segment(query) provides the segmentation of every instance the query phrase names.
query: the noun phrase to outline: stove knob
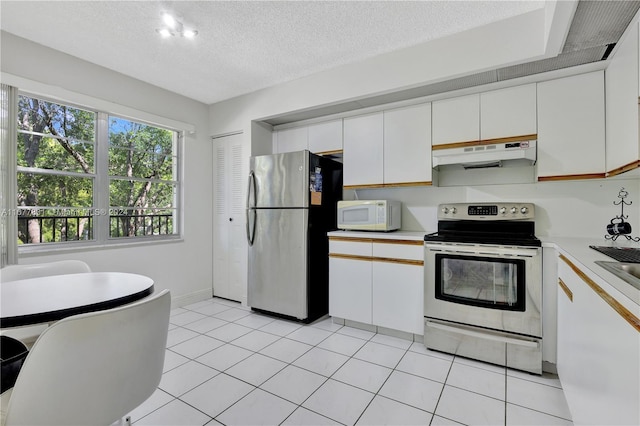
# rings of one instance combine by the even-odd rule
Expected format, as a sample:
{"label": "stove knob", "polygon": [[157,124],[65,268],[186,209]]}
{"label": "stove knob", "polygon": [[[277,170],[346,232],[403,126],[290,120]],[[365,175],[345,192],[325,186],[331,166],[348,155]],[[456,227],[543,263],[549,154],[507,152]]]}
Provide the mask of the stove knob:
{"label": "stove knob", "polygon": [[506,214],[507,209],[505,208],[507,207],[502,207],[500,208],[500,212],[502,215]]}
{"label": "stove knob", "polygon": [[450,212],[451,214],[455,214],[457,211],[455,207],[451,207]]}
{"label": "stove knob", "polygon": [[443,214],[447,214],[449,213],[449,209],[447,207],[443,207],[441,211],[442,211]]}
{"label": "stove knob", "polygon": [[527,214],[528,212],[528,208],[526,207],[522,207],[520,210],[522,214]]}
{"label": "stove knob", "polygon": [[511,207],[510,212],[513,214],[517,213],[517,208],[515,207]]}

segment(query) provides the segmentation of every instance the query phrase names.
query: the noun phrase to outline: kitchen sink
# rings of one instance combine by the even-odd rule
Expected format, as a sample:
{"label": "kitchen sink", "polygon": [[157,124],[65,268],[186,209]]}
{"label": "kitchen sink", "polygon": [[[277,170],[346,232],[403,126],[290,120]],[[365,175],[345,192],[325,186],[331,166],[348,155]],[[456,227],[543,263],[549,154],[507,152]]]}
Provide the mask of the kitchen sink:
{"label": "kitchen sink", "polygon": [[640,290],[640,263],[630,263],[610,261],[596,261],[595,263],[617,276],[637,289]]}

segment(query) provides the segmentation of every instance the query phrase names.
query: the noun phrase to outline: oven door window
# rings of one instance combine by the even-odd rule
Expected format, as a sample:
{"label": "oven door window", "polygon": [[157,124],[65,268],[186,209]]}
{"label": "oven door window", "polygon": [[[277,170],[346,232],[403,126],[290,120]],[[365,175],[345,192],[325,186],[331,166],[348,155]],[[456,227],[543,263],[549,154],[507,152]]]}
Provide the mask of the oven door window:
{"label": "oven door window", "polygon": [[436,254],[436,277],[435,298],[456,303],[503,310],[518,311],[525,311],[525,260],[517,259],[438,254]]}

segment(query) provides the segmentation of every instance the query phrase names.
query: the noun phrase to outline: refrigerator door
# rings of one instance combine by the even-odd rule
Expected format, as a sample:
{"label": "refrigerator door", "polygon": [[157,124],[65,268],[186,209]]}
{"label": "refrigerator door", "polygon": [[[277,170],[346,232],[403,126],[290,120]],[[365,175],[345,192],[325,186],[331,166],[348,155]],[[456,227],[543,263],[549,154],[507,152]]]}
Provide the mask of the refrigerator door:
{"label": "refrigerator door", "polygon": [[250,168],[254,181],[250,184],[248,198],[248,208],[292,208],[309,207],[309,152],[305,150],[294,152],[252,157],[250,163]]}
{"label": "refrigerator door", "polygon": [[307,242],[309,209],[255,209],[255,238],[249,250],[248,303],[250,307],[306,320],[308,314],[307,274],[308,264]]}

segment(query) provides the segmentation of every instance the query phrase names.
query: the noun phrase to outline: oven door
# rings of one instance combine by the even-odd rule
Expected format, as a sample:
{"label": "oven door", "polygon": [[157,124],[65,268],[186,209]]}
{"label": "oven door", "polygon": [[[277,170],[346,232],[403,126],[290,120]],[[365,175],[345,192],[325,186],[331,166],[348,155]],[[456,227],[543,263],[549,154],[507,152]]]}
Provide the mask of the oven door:
{"label": "oven door", "polygon": [[531,336],[542,337],[541,310],[542,290],[541,279],[541,249],[537,247],[508,247],[477,244],[466,244],[427,242],[425,246],[425,317]]}

